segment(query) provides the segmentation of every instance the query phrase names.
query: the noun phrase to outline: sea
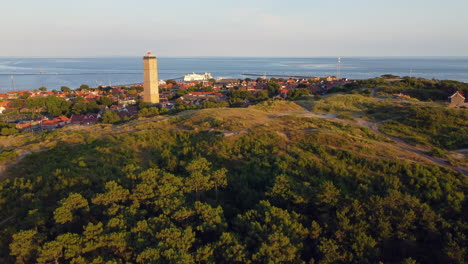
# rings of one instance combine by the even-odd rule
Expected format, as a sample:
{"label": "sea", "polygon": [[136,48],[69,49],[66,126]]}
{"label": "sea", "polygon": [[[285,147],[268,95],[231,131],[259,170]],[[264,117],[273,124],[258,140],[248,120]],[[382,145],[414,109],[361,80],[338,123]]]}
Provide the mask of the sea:
{"label": "sea", "polygon": [[[93,88],[102,85],[128,85],[142,82],[142,57],[71,58],[24,58],[0,57],[0,92],[23,90],[31,90],[46,86],[50,90],[59,90],[62,85],[74,89],[85,83]],[[182,78],[185,74],[210,72],[214,78],[256,78],[256,76],[248,76],[243,74],[263,75],[300,76],[313,76],[320,77],[329,75],[336,76],[338,67],[338,57],[301,58],[209,57],[159,57],[158,61],[159,67],[159,78],[162,80]],[[401,76],[421,77],[431,79],[447,79],[468,82],[468,57],[342,57],[340,66],[341,70],[340,76],[349,79],[363,79],[376,77],[386,74]]]}

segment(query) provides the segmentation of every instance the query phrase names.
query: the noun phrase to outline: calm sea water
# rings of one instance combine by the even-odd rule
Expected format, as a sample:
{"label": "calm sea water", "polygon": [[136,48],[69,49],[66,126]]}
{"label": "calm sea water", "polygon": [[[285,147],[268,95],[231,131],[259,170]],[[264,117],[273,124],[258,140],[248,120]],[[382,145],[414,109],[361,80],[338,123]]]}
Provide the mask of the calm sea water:
{"label": "calm sea water", "polygon": [[[87,84],[93,87],[101,84],[110,85],[118,85],[142,82],[142,57],[137,57],[125,58],[0,58],[0,92],[16,90],[30,90],[44,86],[51,90],[65,86],[76,88],[83,84]],[[317,76],[336,75],[337,71],[337,58],[234,58],[230,57],[186,58],[167,58],[161,57],[159,61],[159,77],[164,80],[179,78],[186,74],[194,72],[198,73],[209,72],[216,78],[222,77],[229,78],[247,78],[242,73],[285,75]],[[385,74],[441,79],[448,79],[468,82],[468,57],[354,57],[350,58],[342,58],[341,71],[341,76],[348,78],[368,78],[375,77]]]}

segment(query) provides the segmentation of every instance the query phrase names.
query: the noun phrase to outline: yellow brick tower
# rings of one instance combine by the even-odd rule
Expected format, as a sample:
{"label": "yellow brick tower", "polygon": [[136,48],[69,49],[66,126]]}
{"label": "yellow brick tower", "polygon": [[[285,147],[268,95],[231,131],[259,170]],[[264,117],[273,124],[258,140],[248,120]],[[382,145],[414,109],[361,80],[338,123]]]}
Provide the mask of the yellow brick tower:
{"label": "yellow brick tower", "polygon": [[156,56],[152,55],[149,51],[143,58],[144,80],[143,86],[144,90],[143,95],[143,101],[147,103],[154,104],[159,103],[159,90],[158,86],[159,82],[158,77],[158,71],[157,60]]}

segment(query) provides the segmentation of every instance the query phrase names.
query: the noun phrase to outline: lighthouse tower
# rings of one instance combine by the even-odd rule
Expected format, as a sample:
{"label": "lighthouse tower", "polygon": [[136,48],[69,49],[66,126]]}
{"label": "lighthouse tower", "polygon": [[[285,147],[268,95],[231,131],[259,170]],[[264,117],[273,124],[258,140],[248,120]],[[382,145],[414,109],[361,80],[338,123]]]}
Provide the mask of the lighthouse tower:
{"label": "lighthouse tower", "polygon": [[144,81],[143,84],[144,91],[143,92],[143,101],[147,103],[154,104],[159,103],[158,72],[157,58],[149,51],[143,58]]}

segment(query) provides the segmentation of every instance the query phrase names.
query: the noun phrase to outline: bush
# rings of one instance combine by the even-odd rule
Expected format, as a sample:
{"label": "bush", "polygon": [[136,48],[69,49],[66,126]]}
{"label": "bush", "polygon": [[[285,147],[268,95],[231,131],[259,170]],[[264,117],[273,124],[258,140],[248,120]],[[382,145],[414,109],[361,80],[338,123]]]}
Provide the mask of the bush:
{"label": "bush", "polygon": [[120,117],[116,112],[112,111],[109,110],[104,113],[102,117],[102,122],[104,123],[113,124],[117,122],[121,121]]}
{"label": "bush", "polygon": [[443,150],[439,148],[434,147],[430,152],[429,150],[429,154],[432,156],[442,158],[446,158],[447,156],[446,152]]}
{"label": "bush", "polygon": [[16,151],[12,149],[2,149],[4,150],[0,150],[0,161],[10,161],[15,159],[18,155]]}

